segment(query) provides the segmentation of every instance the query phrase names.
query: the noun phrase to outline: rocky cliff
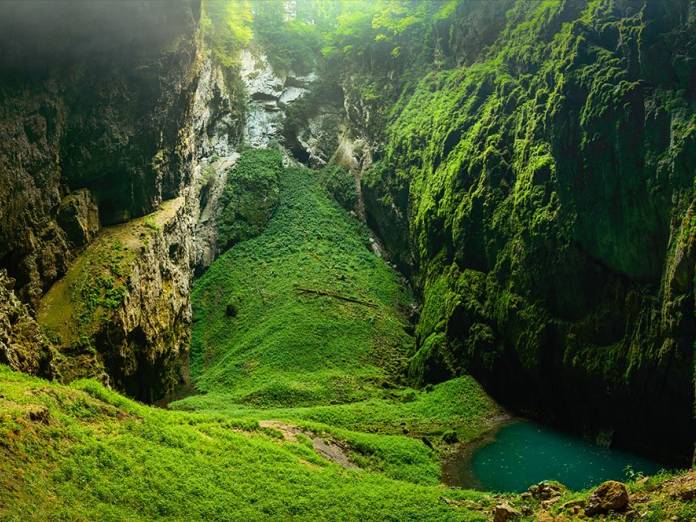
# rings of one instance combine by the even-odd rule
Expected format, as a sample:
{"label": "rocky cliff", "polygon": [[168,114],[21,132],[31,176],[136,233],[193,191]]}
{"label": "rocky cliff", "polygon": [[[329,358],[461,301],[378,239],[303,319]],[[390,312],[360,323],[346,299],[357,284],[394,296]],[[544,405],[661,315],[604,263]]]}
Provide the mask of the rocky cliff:
{"label": "rocky cliff", "polygon": [[[227,169],[234,163],[242,118],[228,88],[221,68],[211,60],[199,33],[200,1],[171,3],[135,2],[106,2],[96,7],[87,2],[58,2],[50,12],[39,12],[37,4],[3,3],[1,45],[10,51],[3,56],[0,95],[0,178],[5,203],[0,208],[0,264],[16,282],[3,284],[10,305],[0,316],[11,325],[2,358],[16,368],[65,380],[94,375],[142,400],[154,400],[185,378],[190,322],[190,287],[194,271],[209,265],[216,254],[216,207]],[[29,305],[21,305],[14,294]]]}
{"label": "rocky cliff", "polygon": [[418,83],[385,129],[383,157],[363,184],[368,216],[403,269],[410,273],[424,303],[417,328],[419,349],[411,363],[411,376],[420,381],[438,381],[463,372],[473,372],[497,399],[519,412],[537,416],[607,442],[688,459],[695,439],[693,373],[696,320],[694,313],[696,245],[694,182],[696,171],[696,25],[696,4],[687,0],[577,2],[570,0],[540,4],[519,1],[508,11],[506,28],[471,64],[433,72]]}
{"label": "rocky cliff", "polygon": [[191,100],[196,89],[197,21],[200,14],[199,2],[156,3],[146,2],[105,2],[98,6],[85,1],[52,3],[51,9],[42,9],[39,4],[9,1],[1,5],[0,44],[5,51],[0,64],[0,175],[3,204],[0,216],[0,262],[17,281],[17,294],[35,307],[42,293],[66,270],[75,253],[89,242],[100,225],[118,223],[154,210],[162,200],[177,196],[190,181],[190,150],[182,146],[181,131],[190,115]]}
{"label": "rocky cliff", "polygon": [[[343,28],[333,45],[343,50],[322,68],[315,88],[285,121],[285,134],[297,158],[316,166],[328,160],[348,167],[360,184],[367,221],[379,235],[394,262],[409,276],[423,304],[416,328],[418,348],[411,361],[410,376],[417,382],[436,382],[470,371],[496,398],[516,412],[537,417],[604,442],[688,461],[695,440],[693,375],[696,328],[694,283],[696,256],[694,220],[696,50],[696,4],[690,0],[561,0],[542,3],[518,1],[482,2],[462,0],[431,13],[414,9],[407,29],[381,33],[375,26]],[[322,114],[339,111],[335,124],[321,128]]]}

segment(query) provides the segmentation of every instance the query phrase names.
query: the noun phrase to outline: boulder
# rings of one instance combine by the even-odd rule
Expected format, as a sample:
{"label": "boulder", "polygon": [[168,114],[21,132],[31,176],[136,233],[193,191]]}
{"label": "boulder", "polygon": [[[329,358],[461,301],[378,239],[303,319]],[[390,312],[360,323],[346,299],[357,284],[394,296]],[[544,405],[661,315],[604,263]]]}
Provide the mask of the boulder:
{"label": "boulder", "polygon": [[521,517],[521,512],[512,507],[509,503],[503,501],[494,507],[494,515],[493,522],[505,522],[510,520],[514,520]]}
{"label": "boulder", "polygon": [[625,510],[629,503],[629,498],[627,490],[623,483],[616,481],[607,481],[597,487],[588,500],[585,510],[585,514],[590,516],[607,513],[610,511],[621,511]]}
{"label": "boulder", "polygon": [[528,493],[535,499],[544,501],[560,497],[566,488],[560,483],[549,481],[544,481],[528,487]]}

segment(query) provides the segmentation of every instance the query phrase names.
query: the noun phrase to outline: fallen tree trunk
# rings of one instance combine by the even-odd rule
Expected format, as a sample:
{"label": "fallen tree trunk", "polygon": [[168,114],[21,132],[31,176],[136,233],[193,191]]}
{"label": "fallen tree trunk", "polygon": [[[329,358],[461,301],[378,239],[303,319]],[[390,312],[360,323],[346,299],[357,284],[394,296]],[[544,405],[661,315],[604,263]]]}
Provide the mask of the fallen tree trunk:
{"label": "fallen tree trunk", "polygon": [[374,303],[343,295],[332,292],[312,289],[300,287],[296,287],[297,291],[304,294],[309,294],[330,297],[344,301],[359,304],[366,306],[373,307],[378,306]]}

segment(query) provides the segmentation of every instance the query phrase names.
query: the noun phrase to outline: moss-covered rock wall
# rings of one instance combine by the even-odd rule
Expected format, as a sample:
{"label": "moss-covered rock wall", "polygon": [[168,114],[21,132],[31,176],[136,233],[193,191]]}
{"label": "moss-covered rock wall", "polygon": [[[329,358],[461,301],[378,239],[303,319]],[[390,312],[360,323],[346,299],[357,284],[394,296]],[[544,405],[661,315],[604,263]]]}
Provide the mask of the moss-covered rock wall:
{"label": "moss-covered rock wall", "polygon": [[419,349],[412,360],[411,375],[421,381],[441,380],[463,372],[473,372],[497,398],[514,409],[623,445],[680,456],[690,455],[694,438],[693,350],[696,331],[694,308],[696,133],[696,6],[688,0],[560,0],[541,2],[517,2],[506,12],[507,25],[494,42],[467,64],[431,72],[403,97],[386,129],[383,157],[362,181],[368,216],[401,266],[411,273],[424,302],[417,330]]}
{"label": "moss-covered rock wall", "polygon": [[222,68],[210,58],[199,27],[200,2],[185,0],[173,2],[58,1],[48,9],[43,3],[7,1],[0,5],[0,190],[0,267],[10,273],[0,285],[10,304],[0,312],[0,360],[22,370],[65,381],[94,376],[139,399],[155,401],[187,377],[187,357],[190,328],[190,288],[194,271],[209,265],[216,253],[215,238],[218,193],[230,165],[234,163],[241,127],[240,114]]}

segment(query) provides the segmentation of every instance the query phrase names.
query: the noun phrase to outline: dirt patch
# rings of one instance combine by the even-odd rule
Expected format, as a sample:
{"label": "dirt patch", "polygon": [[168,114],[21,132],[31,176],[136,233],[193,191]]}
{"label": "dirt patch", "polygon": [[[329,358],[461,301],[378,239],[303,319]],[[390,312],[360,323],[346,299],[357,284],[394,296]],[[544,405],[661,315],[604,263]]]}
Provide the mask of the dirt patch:
{"label": "dirt patch", "polygon": [[668,480],[660,486],[667,494],[671,498],[684,501],[691,501],[696,499],[696,470],[692,470],[682,475],[669,480]]}
{"label": "dirt patch", "polygon": [[308,430],[303,430],[299,428],[280,421],[268,420],[259,421],[260,428],[271,428],[279,431],[283,436],[284,440],[291,442],[298,442],[298,434],[302,434],[311,439],[314,450],[323,457],[346,468],[358,468],[347,455],[347,448],[337,441],[331,439],[323,438]]}

